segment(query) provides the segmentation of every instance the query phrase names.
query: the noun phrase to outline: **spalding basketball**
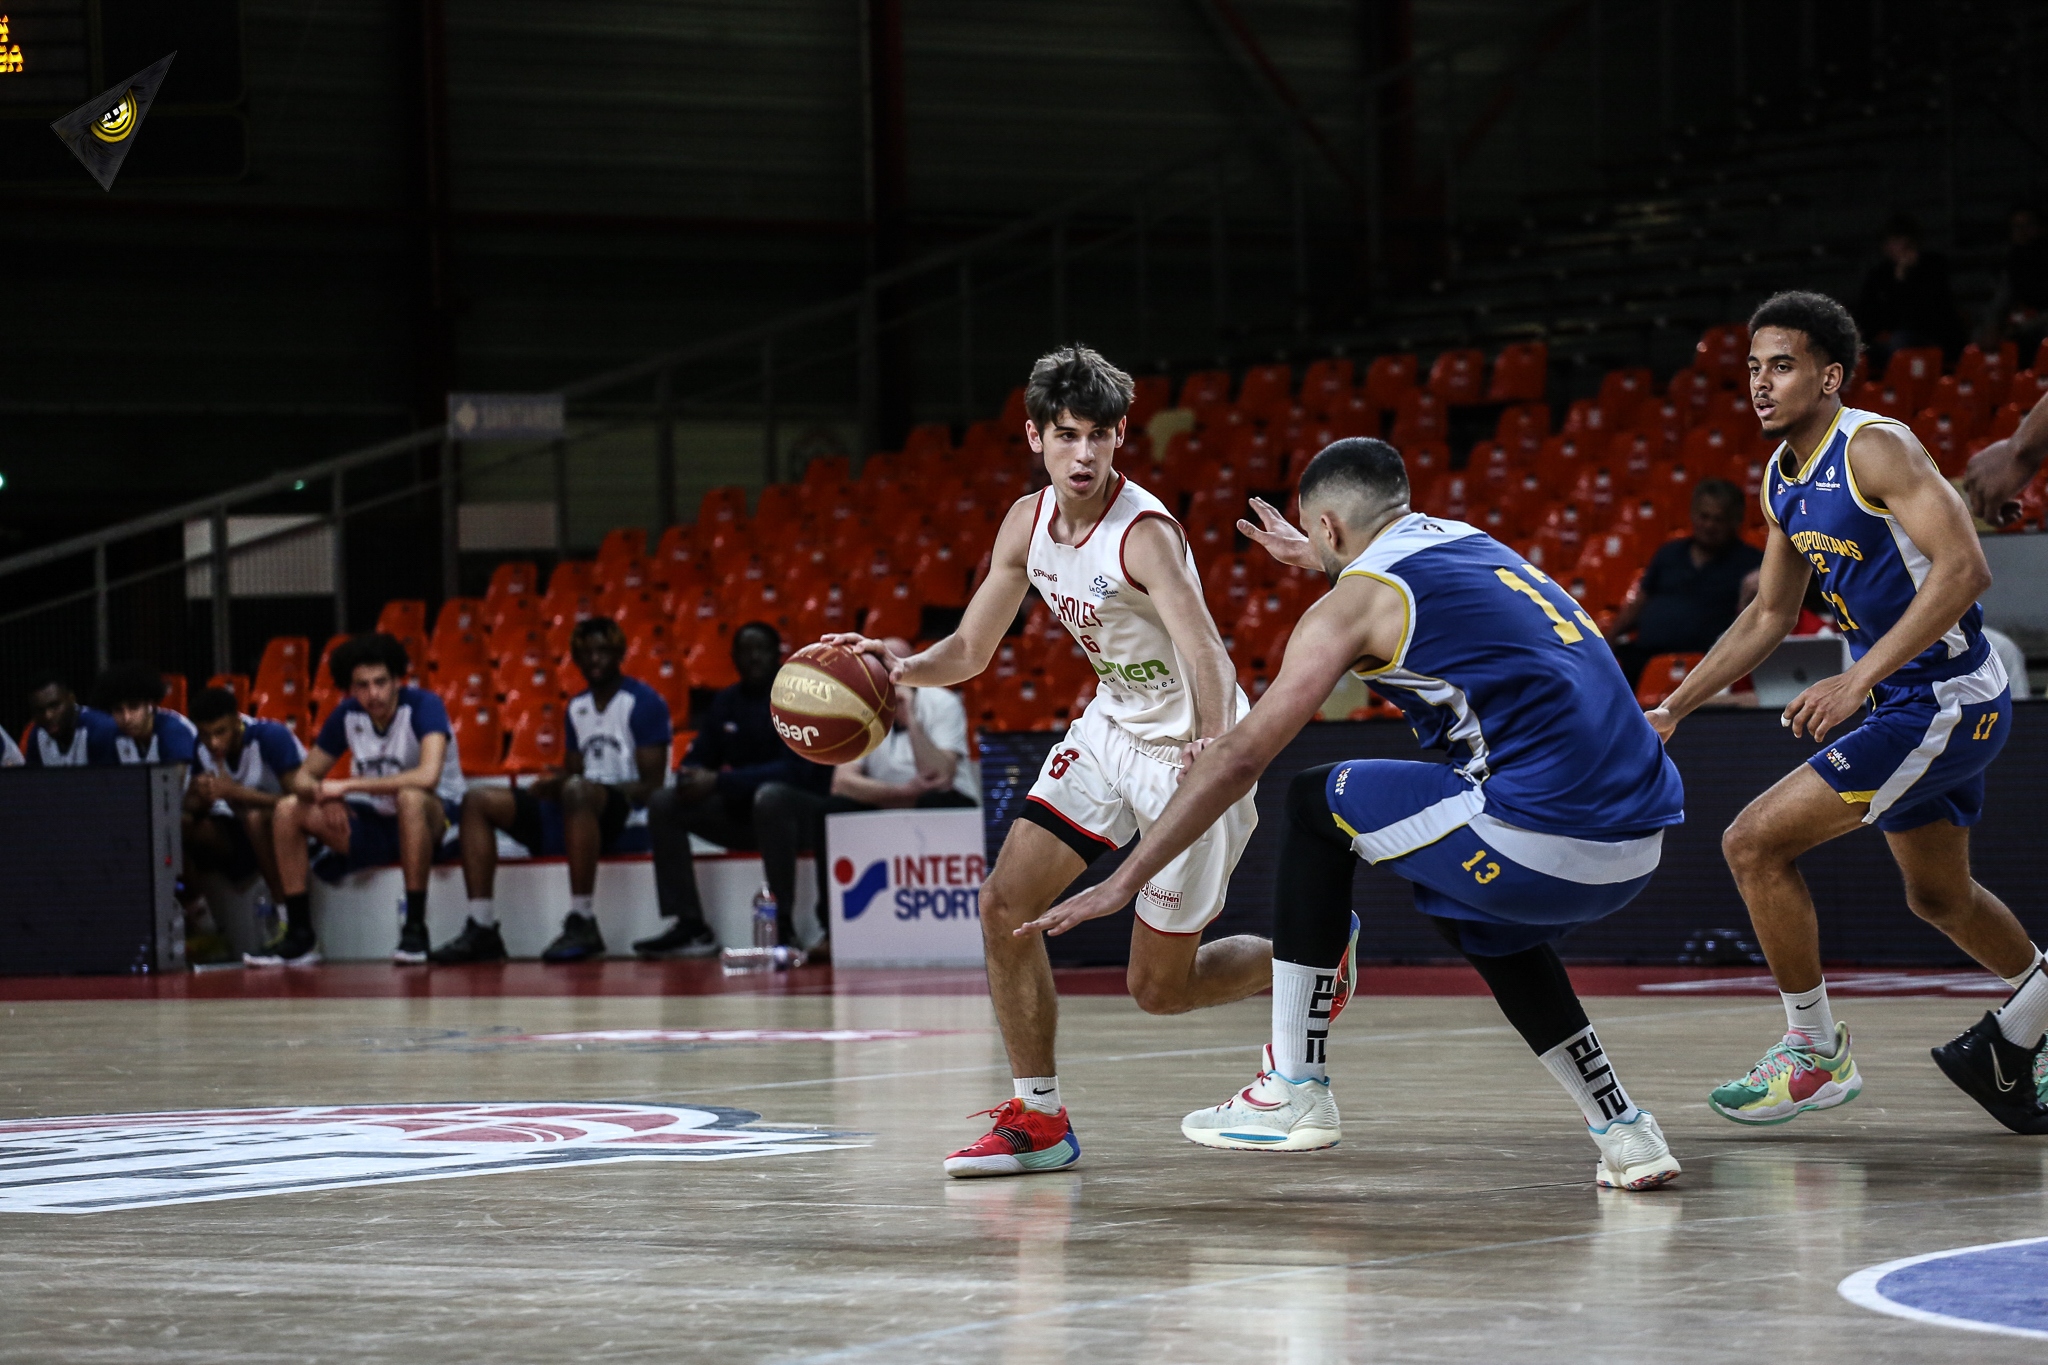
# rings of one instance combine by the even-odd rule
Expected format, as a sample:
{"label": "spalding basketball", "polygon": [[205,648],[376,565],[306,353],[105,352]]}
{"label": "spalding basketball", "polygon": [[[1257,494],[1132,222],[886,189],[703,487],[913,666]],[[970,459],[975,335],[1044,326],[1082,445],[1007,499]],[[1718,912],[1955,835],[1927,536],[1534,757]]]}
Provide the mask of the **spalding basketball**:
{"label": "spalding basketball", "polygon": [[820,643],[797,650],[778,671],[770,691],[771,711],[777,731],[792,750],[813,762],[836,765],[861,759],[882,743],[893,727],[896,694],[883,664],[871,654]]}

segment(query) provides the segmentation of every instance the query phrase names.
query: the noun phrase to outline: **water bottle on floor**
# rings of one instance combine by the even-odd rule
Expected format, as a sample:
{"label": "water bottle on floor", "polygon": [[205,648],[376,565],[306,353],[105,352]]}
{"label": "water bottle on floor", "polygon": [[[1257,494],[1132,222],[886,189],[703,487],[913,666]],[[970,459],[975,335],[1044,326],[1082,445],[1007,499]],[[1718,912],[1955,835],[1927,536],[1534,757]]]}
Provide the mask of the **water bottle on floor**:
{"label": "water bottle on floor", "polygon": [[764,884],[752,900],[752,946],[748,948],[728,948],[720,955],[726,974],[734,974],[770,971],[787,964],[782,959],[786,956],[779,947],[778,907],[770,887]]}

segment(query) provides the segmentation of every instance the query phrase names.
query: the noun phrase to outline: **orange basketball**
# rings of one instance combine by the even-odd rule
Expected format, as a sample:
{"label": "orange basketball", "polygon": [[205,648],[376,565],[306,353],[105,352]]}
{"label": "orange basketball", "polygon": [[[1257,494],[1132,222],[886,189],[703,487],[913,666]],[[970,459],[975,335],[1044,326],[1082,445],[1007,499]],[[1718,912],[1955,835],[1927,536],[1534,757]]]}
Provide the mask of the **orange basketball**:
{"label": "orange basketball", "polygon": [[820,643],[799,649],[782,665],[770,690],[771,711],[777,731],[792,750],[814,762],[837,765],[861,759],[881,744],[893,727],[896,694],[883,664],[872,655]]}

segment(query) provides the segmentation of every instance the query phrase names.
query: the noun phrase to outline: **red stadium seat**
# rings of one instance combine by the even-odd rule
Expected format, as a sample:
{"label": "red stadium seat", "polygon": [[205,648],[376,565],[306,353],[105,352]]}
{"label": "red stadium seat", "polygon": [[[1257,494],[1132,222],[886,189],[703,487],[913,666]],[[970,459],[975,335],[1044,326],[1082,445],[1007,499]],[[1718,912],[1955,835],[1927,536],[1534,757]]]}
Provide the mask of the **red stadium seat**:
{"label": "red stadium seat", "polygon": [[1655,392],[1652,374],[1647,368],[1636,367],[1610,371],[1604,376],[1597,400],[1608,424],[1615,429],[1626,428],[1635,422],[1638,408]]}
{"label": "red stadium seat", "polygon": [[486,601],[494,603],[500,599],[509,597],[538,596],[540,582],[536,564],[530,561],[508,561],[495,566],[486,595]]}
{"label": "red stadium seat", "polygon": [[1485,401],[1485,360],[1483,352],[1475,348],[1460,348],[1442,351],[1431,365],[1428,381],[1428,392],[1448,406],[1473,406]]}
{"label": "red stadium seat", "polygon": [[1749,342],[1748,329],[1740,324],[1729,324],[1708,328],[1696,346],[1694,368],[1707,375],[1714,383],[1723,388],[1739,387],[1746,382]]}
{"label": "red stadium seat", "polygon": [[183,715],[189,711],[189,684],[185,674],[161,674],[166,690],[165,696],[160,705]]}
{"label": "red stadium seat", "polygon": [[1390,439],[1397,449],[1405,450],[1412,444],[1423,442],[1442,442],[1445,438],[1447,427],[1443,400],[1433,393],[1410,390],[1402,399],[1396,414]]}
{"label": "red stadium seat", "polygon": [[425,636],[427,629],[426,603],[422,600],[408,599],[395,599],[385,603],[377,619],[375,630],[402,638],[409,636]]}
{"label": "red stadium seat", "polygon": [[1928,403],[1935,381],[1941,376],[1943,357],[1939,347],[1912,347],[1895,350],[1888,361],[1883,379],[1885,385],[1897,391],[1910,411],[1917,411]]}
{"label": "red stadium seat", "polygon": [[238,709],[246,712],[249,708],[252,690],[251,681],[246,674],[215,674],[207,680],[206,687],[211,688],[224,688],[234,695]]}
{"label": "red stadium seat", "polygon": [[259,677],[267,675],[308,677],[310,673],[310,642],[306,636],[277,636],[267,642],[259,663],[257,672]]}
{"label": "red stadium seat", "polygon": [[562,767],[566,750],[566,739],[560,707],[533,706],[518,711],[512,725],[509,744],[500,770],[513,775],[531,775]]}
{"label": "red stadium seat", "polygon": [[457,597],[446,600],[438,614],[430,641],[430,646],[436,656],[440,655],[453,639],[466,635],[483,636],[487,631],[487,613],[484,599]]}
{"label": "red stadium seat", "polygon": [[1248,417],[1258,420],[1269,420],[1276,411],[1283,415],[1292,402],[1293,379],[1290,367],[1282,363],[1250,367],[1245,375],[1237,403],[1238,409]]}
{"label": "red stadium seat", "polygon": [[1137,376],[1134,381],[1134,394],[1128,415],[1131,431],[1142,431],[1157,413],[1171,404],[1171,380],[1164,375]]}
{"label": "red stadium seat", "polygon": [[1328,417],[1353,396],[1355,382],[1353,363],[1349,357],[1331,357],[1310,362],[1303,379],[1299,393],[1299,401],[1306,411],[1316,417]]}
{"label": "red stadium seat", "polygon": [[1231,391],[1231,375],[1225,370],[1213,369],[1192,372],[1183,380],[1177,405],[1186,408],[1197,409],[1207,405],[1228,404]]}
{"label": "red stadium seat", "polygon": [[1646,664],[1637,687],[1637,701],[1646,709],[1660,705],[1704,658],[1703,654],[1672,653],[1653,656]]}
{"label": "red stadium seat", "polygon": [[1547,392],[1547,344],[1541,341],[1509,343],[1496,358],[1485,396],[1489,403],[1543,403]]}
{"label": "red stadium seat", "polygon": [[1369,365],[1363,391],[1366,404],[1375,411],[1386,412],[1398,409],[1406,395],[1417,388],[1418,363],[1415,355],[1403,353],[1376,357]]}
{"label": "red stadium seat", "polygon": [[495,704],[486,702],[454,709],[450,716],[450,725],[461,766],[465,776],[495,775],[500,772],[505,746],[505,735],[499,711]]}

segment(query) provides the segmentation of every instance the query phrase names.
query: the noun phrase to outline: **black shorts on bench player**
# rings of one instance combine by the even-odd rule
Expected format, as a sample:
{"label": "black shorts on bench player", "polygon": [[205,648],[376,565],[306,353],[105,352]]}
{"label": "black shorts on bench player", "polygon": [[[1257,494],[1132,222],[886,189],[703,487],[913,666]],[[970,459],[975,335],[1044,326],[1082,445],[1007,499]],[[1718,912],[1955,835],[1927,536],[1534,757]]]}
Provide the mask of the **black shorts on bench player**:
{"label": "black shorts on bench player", "polygon": [[526,787],[472,786],[462,812],[461,839],[468,912],[462,932],[433,950],[430,960],[440,965],[502,960],[507,957],[494,906],[498,831],[504,831],[535,856],[566,856],[569,902],[560,933],[542,952],[542,960],[561,964],[603,955],[605,947],[592,902],[600,857],[620,850],[637,813],[644,827],[646,799],[662,785],[673,731],[669,706],[652,688],[620,671],[628,643],[620,625],[609,617],[593,617],[576,624],[570,652],[588,687],[568,704],[564,765]]}
{"label": "black shorts on bench player", "polygon": [[[410,661],[402,643],[390,634],[372,633],[342,642],[329,657],[331,676],[348,694],[329,716],[272,815],[279,886],[285,897],[286,931],[278,943],[244,958],[251,965],[311,965],[320,961],[308,896],[309,838],[327,849],[316,866],[323,877],[336,880],[352,871],[398,863],[403,873],[402,919],[394,961],[423,964],[429,948],[425,918],[428,882],[435,853],[463,801],[465,785],[444,702],[433,693],[404,683]],[[350,756],[351,776],[340,780],[328,776],[344,753]]]}

